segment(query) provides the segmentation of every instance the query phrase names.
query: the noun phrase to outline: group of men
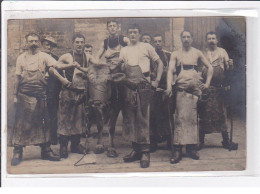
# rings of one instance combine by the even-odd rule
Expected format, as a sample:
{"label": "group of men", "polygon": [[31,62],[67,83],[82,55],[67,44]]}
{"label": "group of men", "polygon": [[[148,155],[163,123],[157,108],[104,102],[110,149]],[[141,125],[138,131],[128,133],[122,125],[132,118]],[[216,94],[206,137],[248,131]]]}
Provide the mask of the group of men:
{"label": "group of men", "polygon": [[[76,33],[72,38],[73,50],[59,57],[52,54],[52,48],[58,45],[52,37],[40,38],[37,33],[31,33],[25,36],[28,50],[19,56],[16,63],[16,80],[14,94],[14,101],[17,105],[17,110],[13,135],[14,154],[11,163],[13,165],[18,165],[22,160],[23,147],[30,145],[39,145],[41,149],[41,158],[45,160],[58,161],[62,158],[68,158],[68,142],[71,141],[70,147],[71,153],[86,154],[88,149],[79,143],[81,136],[87,129],[87,119],[84,113],[86,104],[86,88],[87,82],[83,75],[88,73],[90,65],[108,65],[111,73],[123,72],[126,77],[122,84],[112,83],[109,117],[109,133],[114,133],[118,115],[122,110],[123,120],[123,136],[132,143],[132,151],[122,159],[126,162],[131,162],[139,160],[141,168],[147,168],[150,164],[150,152],[158,150],[158,144],[167,140],[167,146],[172,152],[170,163],[178,163],[182,157],[183,146],[185,146],[187,155],[194,159],[199,159],[197,143],[203,148],[205,134],[215,132],[222,132],[224,148],[237,149],[237,144],[229,141],[227,130],[227,118],[223,91],[228,90],[228,86],[225,77],[227,72],[232,71],[233,63],[224,49],[217,46],[217,37],[215,32],[207,32],[206,39],[208,47],[204,53],[191,46],[193,38],[191,32],[184,30],[181,34],[182,48],[171,53],[163,49],[163,35],[157,34],[152,37],[148,34],[142,34],[140,27],[136,24],[130,25],[127,29],[127,37],[119,34],[119,24],[116,20],[107,21],[108,38],[104,40],[96,57],[92,53],[93,46],[85,43],[85,36]],[[112,148],[108,150],[107,157],[117,157],[112,138]],[[59,141],[60,147],[60,154],[55,154],[51,149],[51,144],[56,145]],[[199,61],[205,66],[199,72]],[[43,51],[39,50],[41,40]],[[102,57],[105,57],[105,62],[102,62]]]}

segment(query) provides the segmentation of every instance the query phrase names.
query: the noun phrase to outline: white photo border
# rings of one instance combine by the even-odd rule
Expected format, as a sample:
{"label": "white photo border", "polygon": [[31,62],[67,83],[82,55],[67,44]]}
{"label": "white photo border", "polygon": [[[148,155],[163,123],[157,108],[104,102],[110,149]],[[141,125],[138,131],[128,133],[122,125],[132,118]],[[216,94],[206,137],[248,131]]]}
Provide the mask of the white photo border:
{"label": "white photo border", "polygon": [[[259,175],[260,170],[259,166],[260,162],[259,154],[260,146],[259,117],[259,89],[255,87],[259,82],[259,67],[260,61],[259,56],[260,50],[259,45],[260,39],[256,36],[260,33],[259,16],[260,3],[258,2],[206,2],[154,2],[133,2],[119,1],[110,2],[106,1],[102,2],[62,2],[58,1],[54,2],[23,2],[2,2],[2,80],[1,84],[2,90],[2,108],[1,112],[2,146],[2,185],[24,185],[25,181],[27,186],[46,185],[66,185],[74,186],[74,184],[86,186],[91,184],[101,185],[94,180],[97,178],[117,185],[121,183],[127,185],[135,183],[140,185],[140,180],[147,184],[151,184],[157,182],[176,185],[176,183],[183,184],[181,181],[185,176],[192,186],[202,181],[206,181],[212,184],[216,184],[211,178],[217,179],[221,177],[229,178],[254,176]],[[6,166],[7,134],[7,117],[6,113],[7,109],[7,89],[6,91],[7,78],[7,19],[62,18],[120,17],[178,17],[190,16],[245,16],[247,19],[247,73],[246,85],[247,91],[247,151],[246,170],[242,171],[212,171],[190,172],[168,172],[126,173],[95,173],[73,174],[41,174],[33,175],[29,174],[19,175],[15,175],[7,174]],[[74,176],[78,181],[71,181],[62,178],[69,178]],[[152,182],[148,181],[146,178],[152,179]],[[86,10],[81,8],[86,6]],[[221,181],[221,184],[226,184]]]}

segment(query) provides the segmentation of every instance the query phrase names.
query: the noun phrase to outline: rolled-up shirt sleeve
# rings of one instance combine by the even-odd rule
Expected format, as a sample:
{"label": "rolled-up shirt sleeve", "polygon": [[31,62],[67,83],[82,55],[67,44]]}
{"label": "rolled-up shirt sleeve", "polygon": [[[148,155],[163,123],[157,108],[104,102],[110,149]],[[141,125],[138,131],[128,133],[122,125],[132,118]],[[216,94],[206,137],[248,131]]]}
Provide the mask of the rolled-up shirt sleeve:
{"label": "rolled-up shirt sleeve", "polygon": [[45,53],[44,54],[45,56],[44,57],[46,66],[49,67],[56,67],[56,66],[58,62],[58,61],[55,60],[52,56]]}
{"label": "rolled-up shirt sleeve", "polygon": [[22,55],[18,56],[16,63],[16,69],[15,74],[17,75],[21,75],[22,73],[22,65],[23,61],[22,63],[23,59],[22,61],[23,57],[21,56]]}
{"label": "rolled-up shirt sleeve", "polygon": [[148,52],[150,59],[154,62],[158,60],[160,58],[153,47],[149,44],[146,44]]}

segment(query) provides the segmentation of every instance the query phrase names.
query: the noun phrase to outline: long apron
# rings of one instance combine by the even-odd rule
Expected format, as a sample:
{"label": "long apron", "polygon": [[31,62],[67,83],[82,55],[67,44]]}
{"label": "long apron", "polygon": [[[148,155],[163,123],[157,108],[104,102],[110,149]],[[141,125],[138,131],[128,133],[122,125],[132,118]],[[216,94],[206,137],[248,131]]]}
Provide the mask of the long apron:
{"label": "long apron", "polygon": [[[171,133],[170,134],[169,108],[170,106],[170,114],[172,114],[174,108],[172,102],[172,98],[169,99],[171,100],[167,100],[162,92],[155,92],[152,98],[152,100],[150,106],[150,135],[156,138],[159,142],[167,139]],[[166,89],[167,81],[167,76],[168,66],[169,66],[166,54],[163,52],[164,56],[166,60],[166,66],[164,66],[163,73],[158,87],[164,89]]]}
{"label": "long apron", "polygon": [[[119,114],[123,107],[124,90],[124,86],[122,84],[111,82],[111,86],[110,84],[111,89],[110,102],[111,102],[110,106],[110,110],[108,114],[109,120],[109,127],[112,128],[116,125],[117,118]],[[122,47],[120,44],[119,39],[119,35],[118,38],[118,44],[116,47],[112,48],[109,47],[109,37],[107,46],[108,45],[107,49],[105,53],[106,62],[111,65],[113,64],[117,64],[119,63],[119,59],[120,51]],[[120,68],[116,68],[112,73],[117,73],[121,71],[121,69]]]}
{"label": "long apron", "polygon": [[197,106],[198,98],[200,91],[198,87],[199,83],[199,78],[198,74],[195,69],[184,70],[184,65],[180,64],[181,66],[181,70],[177,78],[176,83],[177,88],[176,95],[176,106],[174,118],[175,127],[174,132],[174,145],[198,144],[198,123]]}
{"label": "long apron", "polygon": [[131,82],[132,88],[128,86],[125,86],[124,95],[123,121],[123,137],[128,141],[134,142],[140,144],[150,144],[149,121],[149,97],[151,97],[151,94],[145,92],[141,92],[133,88],[136,88],[144,82],[148,82],[144,76],[141,69],[139,65],[133,66],[125,65],[124,73],[126,74],[126,78]]}
{"label": "long apron", "polygon": [[15,145],[25,146],[32,145],[37,145],[51,141],[50,140],[50,136],[49,117],[47,108],[46,95],[46,87],[47,83],[44,76],[45,72],[41,72],[39,68],[34,71],[29,71],[26,65],[19,85],[17,99],[18,100],[17,105],[16,116],[15,120],[14,133],[12,139],[12,144]]}
{"label": "long apron", "polygon": [[[66,136],[77,135],[81,134],[86,131],[86,127],[85,110],[84,104],[86,100],[86,80],[82,78],[84,77],[83,72],[75,68],[74,71],[72,79],[72,89],[68,89],[64,87],[63,86],[60,94],[60,98],[58,114],[58,134]],[[83,67],[85,67],[85,60],[83,60]],[[73,58],[75,61],[75,58],[73,54]],[[83,54],[83,59],[85,58]]]}
{"label": "long apron", "polygon": [[[213,72],[212,80],[211,81],[211,85],[207,91],[207,98],[203,99],[199,101],[199,108],[200,126],[200,130],[207,134],[210,133],[218,133],[222,132],[227,131],[227,111],[225,105],[225,95],[223,87],[224,79],[225,78],[224,71],[220,64],[221,60],[216,60],[212,62]],[[207,75],[207,73],[206,69],[204,69],[202,74],[205,79]]]}

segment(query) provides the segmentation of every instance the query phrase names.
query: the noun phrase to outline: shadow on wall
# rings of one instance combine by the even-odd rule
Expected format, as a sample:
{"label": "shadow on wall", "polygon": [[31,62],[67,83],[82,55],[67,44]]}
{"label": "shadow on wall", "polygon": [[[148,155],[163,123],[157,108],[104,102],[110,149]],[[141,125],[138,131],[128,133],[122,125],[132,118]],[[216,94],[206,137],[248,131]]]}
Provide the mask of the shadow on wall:
{"label": "shadow on wall", "polygon": [[219,29],[220,38],[219,43],[221,47],[225,49],[228,53],[230,58],[233,59],[234,65],[234,69],[233,74],[231,80],[232,90],[233,112],[238,115],[242,118],[246,119],[246,23],[245,18],[239,18],[223,18],[220,22]]}

